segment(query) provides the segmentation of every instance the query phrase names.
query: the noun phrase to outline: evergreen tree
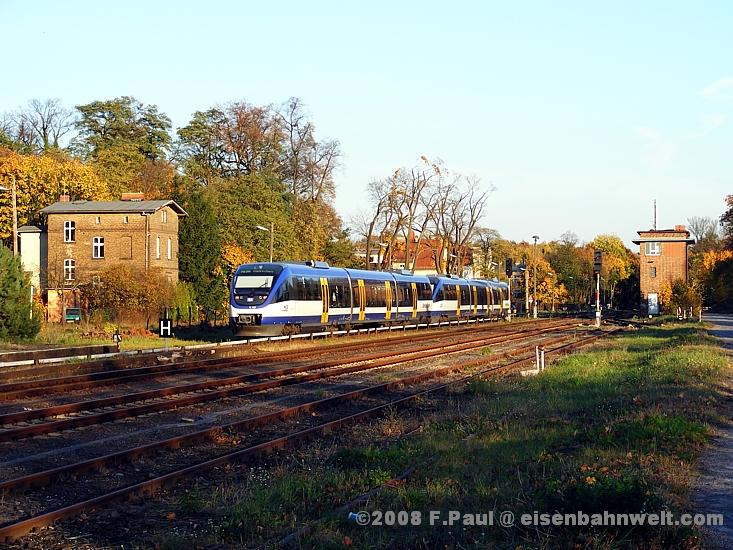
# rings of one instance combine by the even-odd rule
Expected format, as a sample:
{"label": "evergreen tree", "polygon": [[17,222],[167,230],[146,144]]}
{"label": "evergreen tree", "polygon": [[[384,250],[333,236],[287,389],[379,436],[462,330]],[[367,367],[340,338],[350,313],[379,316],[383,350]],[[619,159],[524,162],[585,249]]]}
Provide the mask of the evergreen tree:
{"label": "evergreen tree", "polygon": [[3,246],[0,246],[0,340],[31,339],[37,335],[41,327],[41,318],[40,311],[30,302],[30,281],[24,272],[19,258],[13,256],[12,252]]}
{"label": "evergreen tree", "polygon": [[182,218],[179,230],[179,268],[180,278],[191,283],[195,292],[197,303],[207,311],[213,311],[220,308],[226,297],[226,285],[220,268],[219,270],[222,245],[217,218],[212,205],[200,191],[194,191],[187,196],[180,199],[189,216]]}

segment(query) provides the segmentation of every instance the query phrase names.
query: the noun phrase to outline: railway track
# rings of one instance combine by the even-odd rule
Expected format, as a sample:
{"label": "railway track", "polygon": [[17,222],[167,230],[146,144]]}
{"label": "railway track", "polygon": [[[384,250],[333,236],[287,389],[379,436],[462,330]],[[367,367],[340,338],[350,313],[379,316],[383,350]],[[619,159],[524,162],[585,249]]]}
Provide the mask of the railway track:
{"label": "railway track", "polygon": [[[500,342],[508,342],[557,330],[555,326],[534,328],[452,344],[436,344],[394,352],[384,352],[358,357],[283,368],[189,384],[180,385],[116,396],[0,415],[0,425],[7,427],[0,431],[0,442],[4,442],[138,416],[221,399],[226,397],[239,396],[284,386],[291,385],[439,356],[463,352]],[[113,410],[105,410],[92,414],[13,427],[9,425],[108,408],[118,406]],[[120,406],[157,399],[157,402],[131,406]],[[562,328],[572,326],[565,323]]]}
{"label": "railway track", "polygon": [[[519,367],[534,359],[534,345],[523,347],[521,351],[508,352],[458,365],[434,369],[322,399],[311,400],[273,412],[159,441],[58,468],[53,468],[1,482],[0,489],[5,493],[56,484],[61,480],[89,472],[112,468],[120,464],[156,456],[164,449],[175,449],[211,440],[224,433],[250,433],[308,412],[334,411],[337,407],[417,384],[436,378],[448,376],[467,369],[480,369],[470,375],[433,387],[410,392],[395,398],[388,398],[386,403],[377,404],[357,413],[340,416],[297,432],[269,439],[247,447],[174,469],[148,480],[135,482],[108,492],[0,526],[0,539],[13,539],[58,520],[121,498],[153,492],[170,482],[234,461],[255,457],[321,435],[366,418],[374,416],[391,407],[401,407],[413,402],[421,395],[445,389],[450,384],[466,381],[480,375],[494,374],[509,369]],[[388,363],[383,356],[384,365],[415,361],[421,353],[443,355],[485,346],[507,336],[481,338],[472,348],[466,343],[432,346],[431,350],[400,354],[402,358]],[[598,334],[578,340],[576,335],[564,334],[545,343],[550,354],[564,353],[597,338]],[[509,362],[481,369],[498,359]],[[330,376],[347,373],[342,368],[325,375]],[[356,365],[345,369],[362,368],[379,368],[375,366]],[[534,331],[543,334],[552,329],[545,327]],[[526,331],[523,338],[537,336]],[[522,354],[521,359],[510,359],[518,353]]]}
{"label": "railway track", "polygon": [[473,327],[445,332],[439,331],[427,333],[403,335],[383,339],[272,353],[265,356],[208,359],[141,367],[106,370],[49,378],[0,383],[0,401],[12,401],[42,395],[88,389],[95,389],[105,385],[114,385],[153,379],[172,374],[201,373],[244,367],[315,358],[322,355],[328,356],[336,352],[341,353],[356,352],[376,346],[418,342],[465,335],[481,335],[484,331],[493,333],[504,334],[527,330],[537,326],[550,327],[559,327],[567,325],[568,321],[543,321],[521,324],[515,329],[510,327],[508,331],[506,325],[495,325],[477,328]]}

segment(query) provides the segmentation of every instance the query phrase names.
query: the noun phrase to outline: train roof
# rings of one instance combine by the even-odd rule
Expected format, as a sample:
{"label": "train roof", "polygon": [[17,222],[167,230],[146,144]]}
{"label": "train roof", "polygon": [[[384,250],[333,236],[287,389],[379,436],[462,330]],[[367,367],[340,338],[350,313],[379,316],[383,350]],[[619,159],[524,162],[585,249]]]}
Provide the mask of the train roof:
{"label": "train roof", "polygon": [[351,278],[355,278],[380,281],[422,282],[429,283],[430,281],[427,276],[406,274],[397,272],[364,270],[347,268],[331,267],[326,262],[308,262],[304,263],[284,262],[259,262],[240,265],[235,272],[258,270],[286,270],[289,274],[308,276],[337,276],[344,277],[348,274]]}

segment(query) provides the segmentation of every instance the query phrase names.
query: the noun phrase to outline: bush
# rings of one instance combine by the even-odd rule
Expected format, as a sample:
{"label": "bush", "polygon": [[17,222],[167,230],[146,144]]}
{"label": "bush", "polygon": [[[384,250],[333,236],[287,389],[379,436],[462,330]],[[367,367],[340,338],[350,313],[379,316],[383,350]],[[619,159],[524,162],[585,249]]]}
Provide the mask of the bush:
{"label": "bush", "polygon": [[157,318],[163,308],[172,306],[174,296],[174,287],[159,274],[153,271],[146,272],[133,270],[130,266],[119,264],[108,268],[100,275],[98,283],[87,284],[80,287],[82,301],[91,311],[105,311],[104,318],[118,322],[142,315],[148,321],[152,318]]}
{"label": "bush", "polygon": [[4,340],[11,339],[33,339],[41,329],[41,311],[30,301],[30,282],[28,277],[24,272],[19,258],[13,256],[12,252],[0,245],[0,339]]}

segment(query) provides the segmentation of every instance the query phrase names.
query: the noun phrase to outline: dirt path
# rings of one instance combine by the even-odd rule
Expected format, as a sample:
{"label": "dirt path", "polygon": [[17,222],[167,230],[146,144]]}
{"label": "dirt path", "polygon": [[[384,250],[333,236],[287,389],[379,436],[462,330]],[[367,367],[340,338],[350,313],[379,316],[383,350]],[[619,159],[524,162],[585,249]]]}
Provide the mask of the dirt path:
{"label": "dirt path", "polygon": [[[711,442],[711,446],[703,455],[699,465],[701,475],[698,482],[695,494],[695,513],[723,513],[725,525],[709,527],[705,530],[705,547],[715,549],[733,549],[733,373],[729,370],[725,391],[727,414],[727,422],[716,428],[716,435]],[[731,357],[733,362],[733,315],[705,315],[704,320],[714,325],[710,332],[721,339],[721,344],[731,351]]]}

